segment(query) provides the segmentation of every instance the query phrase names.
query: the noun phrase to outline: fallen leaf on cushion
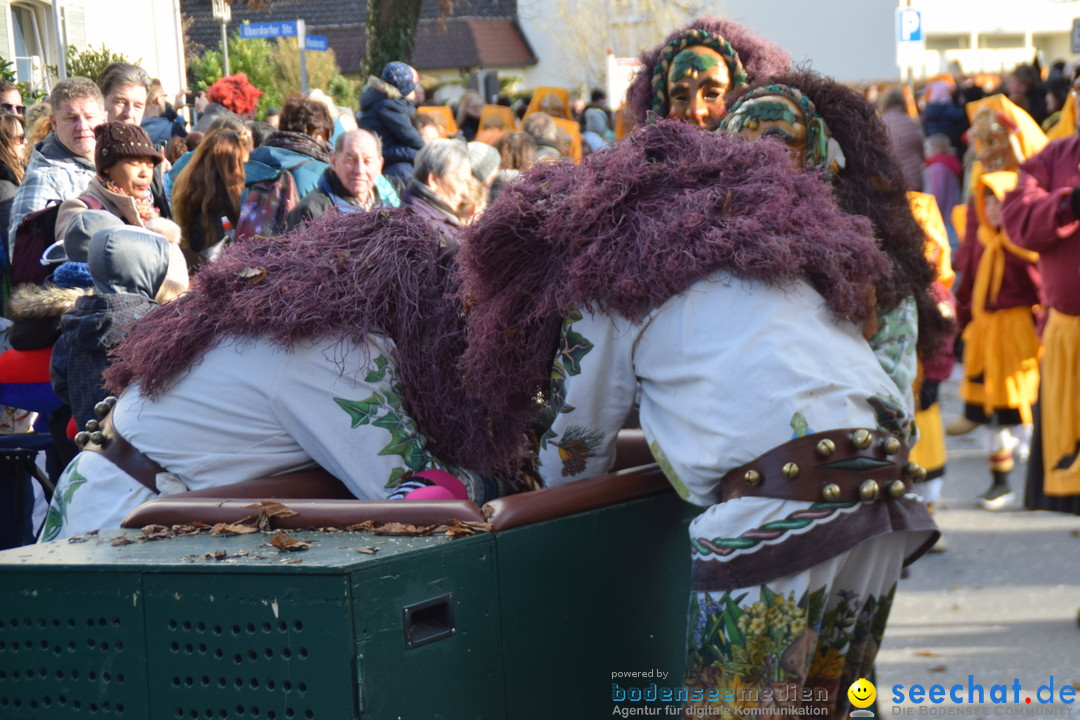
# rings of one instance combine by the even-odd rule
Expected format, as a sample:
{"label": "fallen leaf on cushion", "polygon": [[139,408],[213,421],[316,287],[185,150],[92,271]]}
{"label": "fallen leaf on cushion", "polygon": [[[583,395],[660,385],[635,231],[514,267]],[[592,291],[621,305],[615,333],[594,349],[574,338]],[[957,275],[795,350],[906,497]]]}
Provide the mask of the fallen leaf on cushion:
{"label": "fallen leaf on cushion", "polygon": [[224,523],[218,523],[212,527],[209,534],[214,535],[224,535],[245,534],[257,532],[257,528],[248,525]]}
{"label": "fallen leaf on cushion", "polygon": [[281,552],[294,551],[302,551],[311,549],[311,543],[304,541],[297,540],[286,533],[279,533],[270,540],[270,544]]}

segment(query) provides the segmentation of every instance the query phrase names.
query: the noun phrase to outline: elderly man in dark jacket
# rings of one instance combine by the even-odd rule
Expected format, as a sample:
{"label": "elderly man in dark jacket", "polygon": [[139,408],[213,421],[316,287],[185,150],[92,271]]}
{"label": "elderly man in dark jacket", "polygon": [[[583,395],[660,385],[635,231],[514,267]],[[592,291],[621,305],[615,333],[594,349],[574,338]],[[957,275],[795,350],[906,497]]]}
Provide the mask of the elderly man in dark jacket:
{"label": "elderly man in dark jacket", "polygon": [[337,137],[329,168],[323,172],[316,189],[303,198],[289,214],[286,220],[288,229],[303,225],[333,209],[340,213],[362,211],[385,206],[398,207],[401,202],[394,188],[381,173],[383,162],[380,142],[377,136],[365,130],[352,130]]}
{"label": "elderly man in dark jacket", "polygon": [[412,176],[412,164],[417,153],[424,145],[423,140],[411,121],[416,112],[414,103],[419,85],[419,75],[415,69],[402,62],[395,61],[387,64],[383,69],[381,78],[370,77],[368,85],[361,97],[361,110],[358,116],[358,127],[372,132],[381,139],[385,164],[384,175],[406,178]]}
{"label": "elderly man in dark jacket", "polygon": [[465,143],[457,140],[441,139],[428,144],[417,156],[412,180],[402,198],[403,205],[422,217],[433,227],[441,232],[442,246],[455,250],[462,223],[458,213],[467,197],[472,179],[472,165]]}

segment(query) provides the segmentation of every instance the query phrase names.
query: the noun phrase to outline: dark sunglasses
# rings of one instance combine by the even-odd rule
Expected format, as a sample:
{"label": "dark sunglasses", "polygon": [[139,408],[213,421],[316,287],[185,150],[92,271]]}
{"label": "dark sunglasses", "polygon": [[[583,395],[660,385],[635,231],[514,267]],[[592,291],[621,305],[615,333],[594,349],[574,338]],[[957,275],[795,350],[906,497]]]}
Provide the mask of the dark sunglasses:
{"label": "dark sunglasses", "polygon": [[0,109],[12,113],[22,116],[25,110],[25,105],[14,105],[10,103],[0,103]]}

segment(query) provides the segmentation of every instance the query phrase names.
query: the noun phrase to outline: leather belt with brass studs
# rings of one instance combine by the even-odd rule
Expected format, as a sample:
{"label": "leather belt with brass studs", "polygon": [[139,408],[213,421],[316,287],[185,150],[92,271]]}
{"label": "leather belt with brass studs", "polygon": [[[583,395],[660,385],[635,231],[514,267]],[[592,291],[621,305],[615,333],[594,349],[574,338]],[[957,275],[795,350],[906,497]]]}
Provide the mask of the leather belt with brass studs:
{"label": "leather belt with brass studs", "polygon": [[797,500],[807,502],[840,502],[869,501],[901,497],[912,489],[912,483],[925,479],[926,471],[916,463],[908,461],[908,449],[896,436],[884,431],[861,429],[839,429],[812,434],[791,440],[758,457],[753,461],[728,472],[721,479],[722,501],[749,496]]}
{"label": "leather belt with brass studs", "polygon": [[74,441],[81,450],[96,452],[103,455],[119,468],[145,487],[157,494],[156,478],[158,473],[168,472],[166,470],[132,445],[118,433],[112,423],[110,413],[117,400],[115,397],[109,397],[95,405],[94,412],[97,418],[87,421],[84,430],[76,434]]}

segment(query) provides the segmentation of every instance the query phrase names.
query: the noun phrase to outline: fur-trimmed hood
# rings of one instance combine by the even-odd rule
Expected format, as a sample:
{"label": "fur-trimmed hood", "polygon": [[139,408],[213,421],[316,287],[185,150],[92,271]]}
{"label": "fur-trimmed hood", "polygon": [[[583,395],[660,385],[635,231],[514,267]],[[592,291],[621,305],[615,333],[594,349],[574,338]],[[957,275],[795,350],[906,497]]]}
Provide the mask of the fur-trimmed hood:
{"label": "fur-trimmed hood", "polygon": [[[361,104],[361,110],[365,109],[379,99],[379,95],[392,99],[404,100],[404,98],[398,89],[389,83],[375,76],[370,76],[367,85],[362,95]],[[370,96],[371,102],[364,102]]]}
{"label": "fur-trimmed hood", "polygon": [[9,317],[13,322],[58,318],[74,306],[78,298],[92,293],[91,289],[59,287],[51,284],[40,286],[29,284],[16,286],[9,301]]}

